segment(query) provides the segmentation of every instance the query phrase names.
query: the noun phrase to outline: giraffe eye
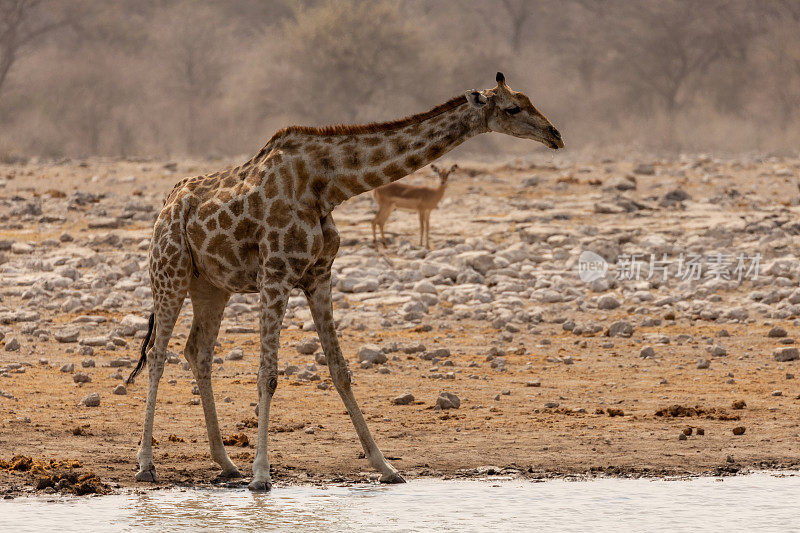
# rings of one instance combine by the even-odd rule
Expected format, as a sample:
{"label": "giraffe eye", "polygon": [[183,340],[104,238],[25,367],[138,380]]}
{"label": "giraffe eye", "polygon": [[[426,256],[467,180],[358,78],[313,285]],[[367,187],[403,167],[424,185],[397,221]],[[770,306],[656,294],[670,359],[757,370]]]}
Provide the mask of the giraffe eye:
{"label": "giraffe eye", "polygon": [[514,115],[520,112],[521,110],[521,108],[517,106],[516,106],[509,108],[505,109],[505,113],[506,112],[511,115]]}

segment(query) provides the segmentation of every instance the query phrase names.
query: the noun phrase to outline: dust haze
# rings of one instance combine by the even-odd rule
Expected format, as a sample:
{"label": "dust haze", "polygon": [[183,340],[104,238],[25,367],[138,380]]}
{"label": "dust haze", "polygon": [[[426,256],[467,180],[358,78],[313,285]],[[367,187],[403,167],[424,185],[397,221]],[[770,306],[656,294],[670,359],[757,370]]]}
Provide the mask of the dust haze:
{"label": "dust haze", "polygon": [[[563,133],[569,149],[603,153],[628,150],[795,153],[799,137],[800,75],[800,1],[687,0],[645,1],[611,0],[353,1],[242,0],[222,2],[149,0],[93,1],[0,0],[0,158],[7,161],[43,158],[99,156],[174,156],[227,157],[254,153],[276,129],[291,124],[315,125],[388,120],[427,109],[467,90],[493,87],[495,71],[504,71],[511,87],[524,91]],[[487,136],[460,148],[461,153],[510,154],[541,150],[524,142]]]}

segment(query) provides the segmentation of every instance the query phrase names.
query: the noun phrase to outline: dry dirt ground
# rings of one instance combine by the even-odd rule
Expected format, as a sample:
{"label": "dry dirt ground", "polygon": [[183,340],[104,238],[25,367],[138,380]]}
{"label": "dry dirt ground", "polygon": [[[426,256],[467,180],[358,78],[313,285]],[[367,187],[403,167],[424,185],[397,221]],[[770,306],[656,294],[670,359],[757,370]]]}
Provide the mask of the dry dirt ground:
{"label": "dry dirt ground", "polygon": [[[798,360],[778,362],[772,352],[791,347],[798,328],[798,160],[777,158],[684,156],[670,159],[584,160],[544,156],[500,164],[461,162],[439,209],[431,215],[433,254],[417,246],[417,214],[395,212],[386,228],[393,237],[384,253],[373,250],[369,220],[376,209],[369,195],[351,200],[333,213],[342,235],[335,306],[344,351],[350,362],[356,395],[382,451],[405,476],[470,476],[503,473],[536,478],[563,475],[679,475],[796,467],[800,464]],[[164,195],[179,178],[225,167],[229,161],[89,161],[0,165],[0,458],[0,493],[27,492],[39,476],[72,467],[46,464],[33,473],[14,456],[28,456],[37,461],[79,461],[78,474],[91,472],[111,488],[132,487],[146,392],[146,372],[122,395],[112,393],[135,361],[143,333],[139,322],[123,327],[125,315],[148,316],[151,304],[146,271],[147,238]],[[292,304],[281,338],[280,369],[294,364],[302,371],[282,374],[271,411],[270,456],[276,483],[375,479],[325,367],[295,349],[298,341],[312,339],[307,311],[298,300]],[[220,333],[213,383],[224,438],[244,434],[250,442],[227,447],[233,460],[248,478],[254,454],[257,353],[256,300],[246,297],[232,300]],[[161,485],[210,483],[219,470],[209,457],[202,409],[193,393],[193,379],[181,356],[168,365],[160,386],[155,426],[155,462]],[[706,254],[720,250],[762,254],[758,281],[698,280],[614,280],[620,253],[663,251],[673,259],[693,249]],[[591,286],[579,279],[574,262],[583,249],[593,249],[613,263],[607,277]],[[377,345],[388,357],[386,364],[360,364],[355,354],[365,344]],[[192,317],[188,300],[170,348],[180,355]],[[460,409],[435,409],[440,391],[454,392],[461,400]],[[620,320],[629,324],[630,337],[609,335],[609,327]],[[408,391],[416,398],[410,405],[396,405],[390,400]],[[88,408],[82,399],[98,392],[101,405]],[[241,360],[225,359],[237,347],[245,354]],[[675,405],[692,409],[656,413]],[[415,180],[433,182],[424,170]],[[75,382],[80,371],[92,381]]]}

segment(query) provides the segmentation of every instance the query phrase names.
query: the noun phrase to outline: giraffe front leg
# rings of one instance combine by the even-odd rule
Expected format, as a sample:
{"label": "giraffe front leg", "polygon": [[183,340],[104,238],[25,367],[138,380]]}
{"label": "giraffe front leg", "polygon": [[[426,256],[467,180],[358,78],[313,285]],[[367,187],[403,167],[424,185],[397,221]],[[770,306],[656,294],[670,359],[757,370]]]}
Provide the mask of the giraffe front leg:
{"label": "giraffe front leg", "polygon": [[381,473],[380,482],[385,483],[405,483],[404,479],[394,467],[388,463],[372,437],[365,420],[352,391],[350,373],[338,342],[332,312],[330,281],[330,271],[315,281],[315,285],[306,291],[311,311],[321,343],[327,359],[332,380],[348,412],[360,440],[366,456],[371,466]]}
{"label": "giraffe front leg", "polygon": [[268,455],[268,436],[269,414],[271,401],[277,387],[278,379],[277,361],[280,329],[291,287],[284,283],[268,282],[262,284],[260,322],[261,346],[260,362],[257,382],[258,394],[258,433],[256,454],[253,466],[253,477],[248,489],[254,491],[270,491],[272,485]]}

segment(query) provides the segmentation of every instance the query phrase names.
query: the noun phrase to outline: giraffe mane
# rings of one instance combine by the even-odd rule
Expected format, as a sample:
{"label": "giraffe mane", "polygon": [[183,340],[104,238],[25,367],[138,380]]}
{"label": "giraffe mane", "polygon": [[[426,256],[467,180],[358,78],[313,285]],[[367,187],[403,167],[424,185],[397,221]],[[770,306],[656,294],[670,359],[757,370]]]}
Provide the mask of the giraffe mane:
{"label": "giraffe mane", "polygon": [[323,136],[351,134],[376,133],[391,131],[424,121],[468,103],[463,95],[459,95],[442,104],[438,105],[427,111],[388,122],[374,122],[363,124],[355,124],[351,125],[343,124],[330,125],[318,127],[310,126],[289,126],[278,131],[268,140],[268,145],[274,140],[287,134],[298,132],[306,134]]}

